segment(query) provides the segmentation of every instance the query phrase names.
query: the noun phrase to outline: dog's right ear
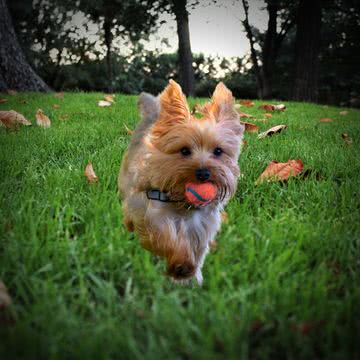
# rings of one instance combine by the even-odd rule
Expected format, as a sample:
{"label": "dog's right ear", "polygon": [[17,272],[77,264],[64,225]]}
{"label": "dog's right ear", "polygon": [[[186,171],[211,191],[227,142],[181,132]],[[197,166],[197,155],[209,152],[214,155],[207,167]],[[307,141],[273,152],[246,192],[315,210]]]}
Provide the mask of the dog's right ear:
{"label": "dog's right ear", "polygon": [[139,109],[143,120],[148,123],[154,123],[159,116],[160,112],[160,102],[158,97],[154,97],[153,95],[143,92],[142,92],[139,97],[138,106]]}

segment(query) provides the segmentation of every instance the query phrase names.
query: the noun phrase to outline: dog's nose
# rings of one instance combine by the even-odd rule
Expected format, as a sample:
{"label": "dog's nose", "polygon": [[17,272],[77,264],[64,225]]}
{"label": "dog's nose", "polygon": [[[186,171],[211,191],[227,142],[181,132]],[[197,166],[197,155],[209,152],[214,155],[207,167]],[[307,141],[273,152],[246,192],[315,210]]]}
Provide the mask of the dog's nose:
{"label": "dog's nose", "polygon": [[200,168],[196,170],[195,175],[196,173],[196,178],[201,181],[205,181],[209,179],[211,174],[210,175],[210,171],[206,168]]}

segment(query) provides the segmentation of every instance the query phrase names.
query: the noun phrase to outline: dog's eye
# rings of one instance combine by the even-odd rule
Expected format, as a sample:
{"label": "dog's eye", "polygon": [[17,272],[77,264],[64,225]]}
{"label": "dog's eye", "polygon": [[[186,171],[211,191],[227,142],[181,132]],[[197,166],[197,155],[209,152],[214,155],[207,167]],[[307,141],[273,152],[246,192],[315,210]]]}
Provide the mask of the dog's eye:
{"label": "dog's eye", "polygon": [[223,153],[223,150],[221,148],[217,147],[216,147],[213,152],[214,155],[218,157],[219,156]]}
{"label": "dog's eye", "polygon": [[180,152],[181,152],[182,155],[186,157],[191,155],[191,150],[189,148],[185,147],[183,147]]}

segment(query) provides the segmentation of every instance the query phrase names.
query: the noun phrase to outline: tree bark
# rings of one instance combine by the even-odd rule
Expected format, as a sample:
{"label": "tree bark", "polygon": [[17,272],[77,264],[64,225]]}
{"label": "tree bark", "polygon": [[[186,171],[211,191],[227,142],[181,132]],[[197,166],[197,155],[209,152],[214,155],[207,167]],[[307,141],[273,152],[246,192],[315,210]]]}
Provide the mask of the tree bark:
{"label": "tree bark", "polygon": [[28,63],[21,48],[16,35],[8,8],[5,0],[0,0],[0,90],[14,89],[20,91],[50,91],[50,89],[40,77],[35,72]]}
{"label": "tree bark", "polygon": [[277,14],[279,6],[277,0],[269,0],[268,3],[267,8],[269,16],[268,25],[265,38],[263,51],[262,52],[262,59],[263,65],[261,70],[262,82],[262,98],[266,99],[272,97],[272,82],[276,57],[277,55],[276,43],[277,37]]}
{"label": "tree bark", "polygon": [[263,80],[262,73],[259,66],[258,59],[254,45],[255,45],[254,39],[250,24],[249,23],[248,11],[249,7],[247,0],[242,0],[242,2],[245,14],[245,18],[243,22],[244,27],[250,44],[250,52],[251,58],[254,68],[257,85],[257,93],[259,98],[262,99],[263,97]]}
{"label": "tree bark", "polygon": [[192,65],[193,60],[190,41],[188,13],[186,8],[187,0],[174,0],[173,3],[174,14],[175,14],[177,24],[178,44],[179,65],[180,69],[180,83],[184,92],[188,96],[193,96],[194,94],[195,81],[194,76],[194,71]]}
{"label": "tree bark", "polygon": [[316,101],[318,96],[319,55],[320,41],[321,17],[321,0],[315,0],[311,1],[307,0],[300,0],[297,17],[296,45],[295,52],[295,78],[293,92],[293,99],[300,101]]}
{"label": "tree bark", "polygon": [[114,92],[113,91],[113,73],[111,57],[111,51],[113,36],[111,32],[112,26],[112,18],[106,16],[104,22],[103,28],[104,30],[104,34],[106,49],[106,59],[108,80],[108,84],[107,91],[110,93]]}

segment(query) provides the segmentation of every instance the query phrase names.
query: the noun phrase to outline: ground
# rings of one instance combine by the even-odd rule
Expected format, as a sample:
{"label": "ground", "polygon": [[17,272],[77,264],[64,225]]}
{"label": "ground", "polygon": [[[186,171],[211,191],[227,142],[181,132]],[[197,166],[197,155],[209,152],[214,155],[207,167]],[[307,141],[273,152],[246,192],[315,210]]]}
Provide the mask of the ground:
{"label": "ground", "polygon": [[[218,237],[218,247],[206,258],[203,287],[185,287],[173,285],[164,275],[164,263],[141,248],[136,237],[126,232],[123,223],[116,182],[121,159],[130,139],[123,124],[133,129],[139,118],[135,97],[117,95],[115,104],[107,108],[99,108],[96,103],[104,94],[65,93],[63,99],[50,95],[21,94],[0,96],[9,100],[0,105],[0,110],[18,110],[34,124],[12,132],[0,127],[0,278],[6,285],[12,300],[12,320],[0,312],[0,357],[4,359],[19,358],[97,358],[181,359],[244,358],[256,359],[275,358],[321,358],[354,359],[360,356],[360,222],[360,146],[360,110],[288,102],[286,111],[275,113],[265,122],[256,122],[262,131],[276,124],[288,124],[288,129],[278,135],[258,141],[256,134],[246,133],[246,142],[240,160],[242,174],[236,195],[227,208],[229,218]],[[255,181],[271,160],[284,161],[301,158],[308,175],[282,183],[267,183],[255,186]],[[50,129],[42,129],[35,124],[35,111],[41,107],[53,122]],[[100,181],[96,184],[88,185],[83,170],[90,160]],[[240,109],[261,119],[263,112],[256,101],[254,107]],[[340,136],[346,132],[353,141],[348,145]],[[318,122],[323,117],[334,119],[328,123]]]}

